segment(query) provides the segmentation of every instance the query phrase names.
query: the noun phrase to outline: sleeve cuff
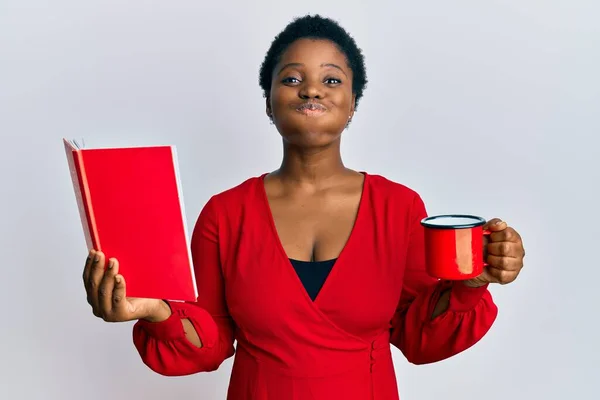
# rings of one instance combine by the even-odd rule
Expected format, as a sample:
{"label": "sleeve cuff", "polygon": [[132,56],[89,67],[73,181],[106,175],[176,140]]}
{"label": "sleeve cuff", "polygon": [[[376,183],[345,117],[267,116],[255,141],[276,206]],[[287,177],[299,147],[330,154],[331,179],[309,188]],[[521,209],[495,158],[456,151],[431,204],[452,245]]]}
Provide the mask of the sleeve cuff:
{"label": "sleeve cuff", "polygon": [[204,309],[184,303],[172,302],[166,301],[172,312],[169,318],[161,322],[155,323],[140,319],[137,323],[139,327],[147,332],[151,336],[158,340],[165,341],[185,338],[185,331],[181,319],[187,319],[191,322],[203,345],[203,348],[211,348],[217,345],[219,334],[218,328],[212,316]]}
{"label": "sleeve cuff", "polygon": [[147,332],[151,336],[159,340],[171,340],[185,337],[185,332],[181,321],[182,315],[182,310],[178,308],[174,303],[167,302],[172,311],[170,316],[166,320],[159,322],[152,322],[144,320],[137,321],[138,326]]}
{"label": "sleeve cuff", "polygon": [[452,285],[449,303],[449,310],[457,312],[464,312],[472,310],[478,303],[487,291],[489,284],[474,288],[466,286],[463,282],[457,281],[452,283]]}

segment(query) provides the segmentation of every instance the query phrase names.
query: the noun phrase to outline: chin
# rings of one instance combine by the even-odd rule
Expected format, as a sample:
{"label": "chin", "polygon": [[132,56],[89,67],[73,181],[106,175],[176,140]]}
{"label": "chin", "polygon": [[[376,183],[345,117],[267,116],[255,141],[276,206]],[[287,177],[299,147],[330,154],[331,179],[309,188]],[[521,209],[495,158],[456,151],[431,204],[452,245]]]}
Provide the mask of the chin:
{"label": "chin", "polygon": [[300,147],[309,148],[319,148],[326,147],[337,141],[339,137],[339,135],[336,136],[313,133],[309,133],[307,134],[294,136],[288,142]]}
{"label": "chin", "polygon": [[325,147],[339,140],[341,133],[337,131],[332,132],[330,131],[301,129],[303,130],[285,131],[281,135],[286,142],[301,147],[310,148]]}
{"label": "chin", "polygon": [[301,147],[325,147],[337,141],[343,131],[343,127],[339,127],[326,124],[304,124],[283,124],[277,127],[281,135],[286,142]]}

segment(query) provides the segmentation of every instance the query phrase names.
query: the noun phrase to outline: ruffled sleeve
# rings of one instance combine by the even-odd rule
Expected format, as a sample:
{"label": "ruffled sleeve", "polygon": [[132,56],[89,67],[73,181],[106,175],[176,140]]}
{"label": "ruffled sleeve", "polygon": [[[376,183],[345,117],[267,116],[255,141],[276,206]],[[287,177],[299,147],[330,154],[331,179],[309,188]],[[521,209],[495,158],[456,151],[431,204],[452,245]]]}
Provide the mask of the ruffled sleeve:
{"label": "ruffled sleeve", "polygon": [[[417,364],[425,364],[441,361],[468,349],[479,341],[490,329],[497,316],[498,310],[486,285],[478,288],[469,288],[461,282],[441,281],[429,276],[425,270],[424,230],[419,221],[428,215],[421,197],[416,194],[411,215],[411,225],[403,287],[396,313],[392,321],[391,336],[391,343],[400,349],[410,363]],[[446,311],[432,319],[434,309],[441,295],[446,290],[450,291],[449,305]]]}
{"label": "ruffled sleeve", "polygon": [[[155,372],[169,376],[178,376],[216,370],[222,362],[234,354],[234,324],[229,314],[225,300],[223,279],[220,260],[218,235],[218,214],[214,198],[211,198],[201,212],[194,229],[191,242],[191,249],[199,296],[195,303],[168,302],[172,312],[171,316],[163,322],[154,323],[143,320],[136,322],[133,329],[133,341],[144,363]],[[202,343],[202,347],[197,347],[186,338],[181,319],[188,319],[194,327]]]}

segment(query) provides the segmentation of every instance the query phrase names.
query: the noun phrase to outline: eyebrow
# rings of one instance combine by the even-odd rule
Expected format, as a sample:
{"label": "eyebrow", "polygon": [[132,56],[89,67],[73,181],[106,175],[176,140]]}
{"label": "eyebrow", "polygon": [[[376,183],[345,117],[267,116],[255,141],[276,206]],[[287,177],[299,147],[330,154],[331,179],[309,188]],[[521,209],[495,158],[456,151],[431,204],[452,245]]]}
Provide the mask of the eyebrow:
{"label": "eyebrow", "polygon": [[[284,69],[291,67],[300,67],[305,65],[301,63],[289,63],[284,65],[278,70],[277,74],[281,73]],[[331,67],[335,68],[339,70],[345,75],[347,76],[343,69],[338,65],[333,63],[324,63],[319,66],[324,67]]]}

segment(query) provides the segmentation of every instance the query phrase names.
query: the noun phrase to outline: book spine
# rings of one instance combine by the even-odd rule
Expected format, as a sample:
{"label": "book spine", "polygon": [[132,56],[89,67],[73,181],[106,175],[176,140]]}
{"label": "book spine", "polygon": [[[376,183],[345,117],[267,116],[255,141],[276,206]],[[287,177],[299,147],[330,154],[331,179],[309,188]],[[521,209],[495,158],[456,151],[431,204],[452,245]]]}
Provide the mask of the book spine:
{"label": "book spine", "polygon": [[193,284],[194,296],[194,300],[196,300],[198,296],[197,282],[196,280],[191,251],[189,233],[186,216],[183,192],[182,189],[182,185],[179,167],[179,163],[177,150],[175,146],[170,146],[172,157],[172,163],[174,170],[177,187],[177,192],[180,203],[181,215],[184,233],[188,244],[187,249],[187,257]]}
{"label": "book spine", "polygon": [[79,160],[77,156],[77,150],[68,140],[64,139],[63,141],[71,179],[82,228],[85,238],[86,246],[89,250],[95,247],[91,238],[90,229],[89,218],[87,214],[80,176]]}
{"label": "book spine", "polygon": [[102,250],[96,225],[87,178],[85,171],[85,165],[83,155],[83,151],[79,150],[74,151],[74,159],[78,178],[79,194],[81,197],[79,201],[84,210],[81,216],[85,216],[85,225],[87,225],[87,229],[85,229],[86,241],[88,248],[98,250],[98,251]]}

